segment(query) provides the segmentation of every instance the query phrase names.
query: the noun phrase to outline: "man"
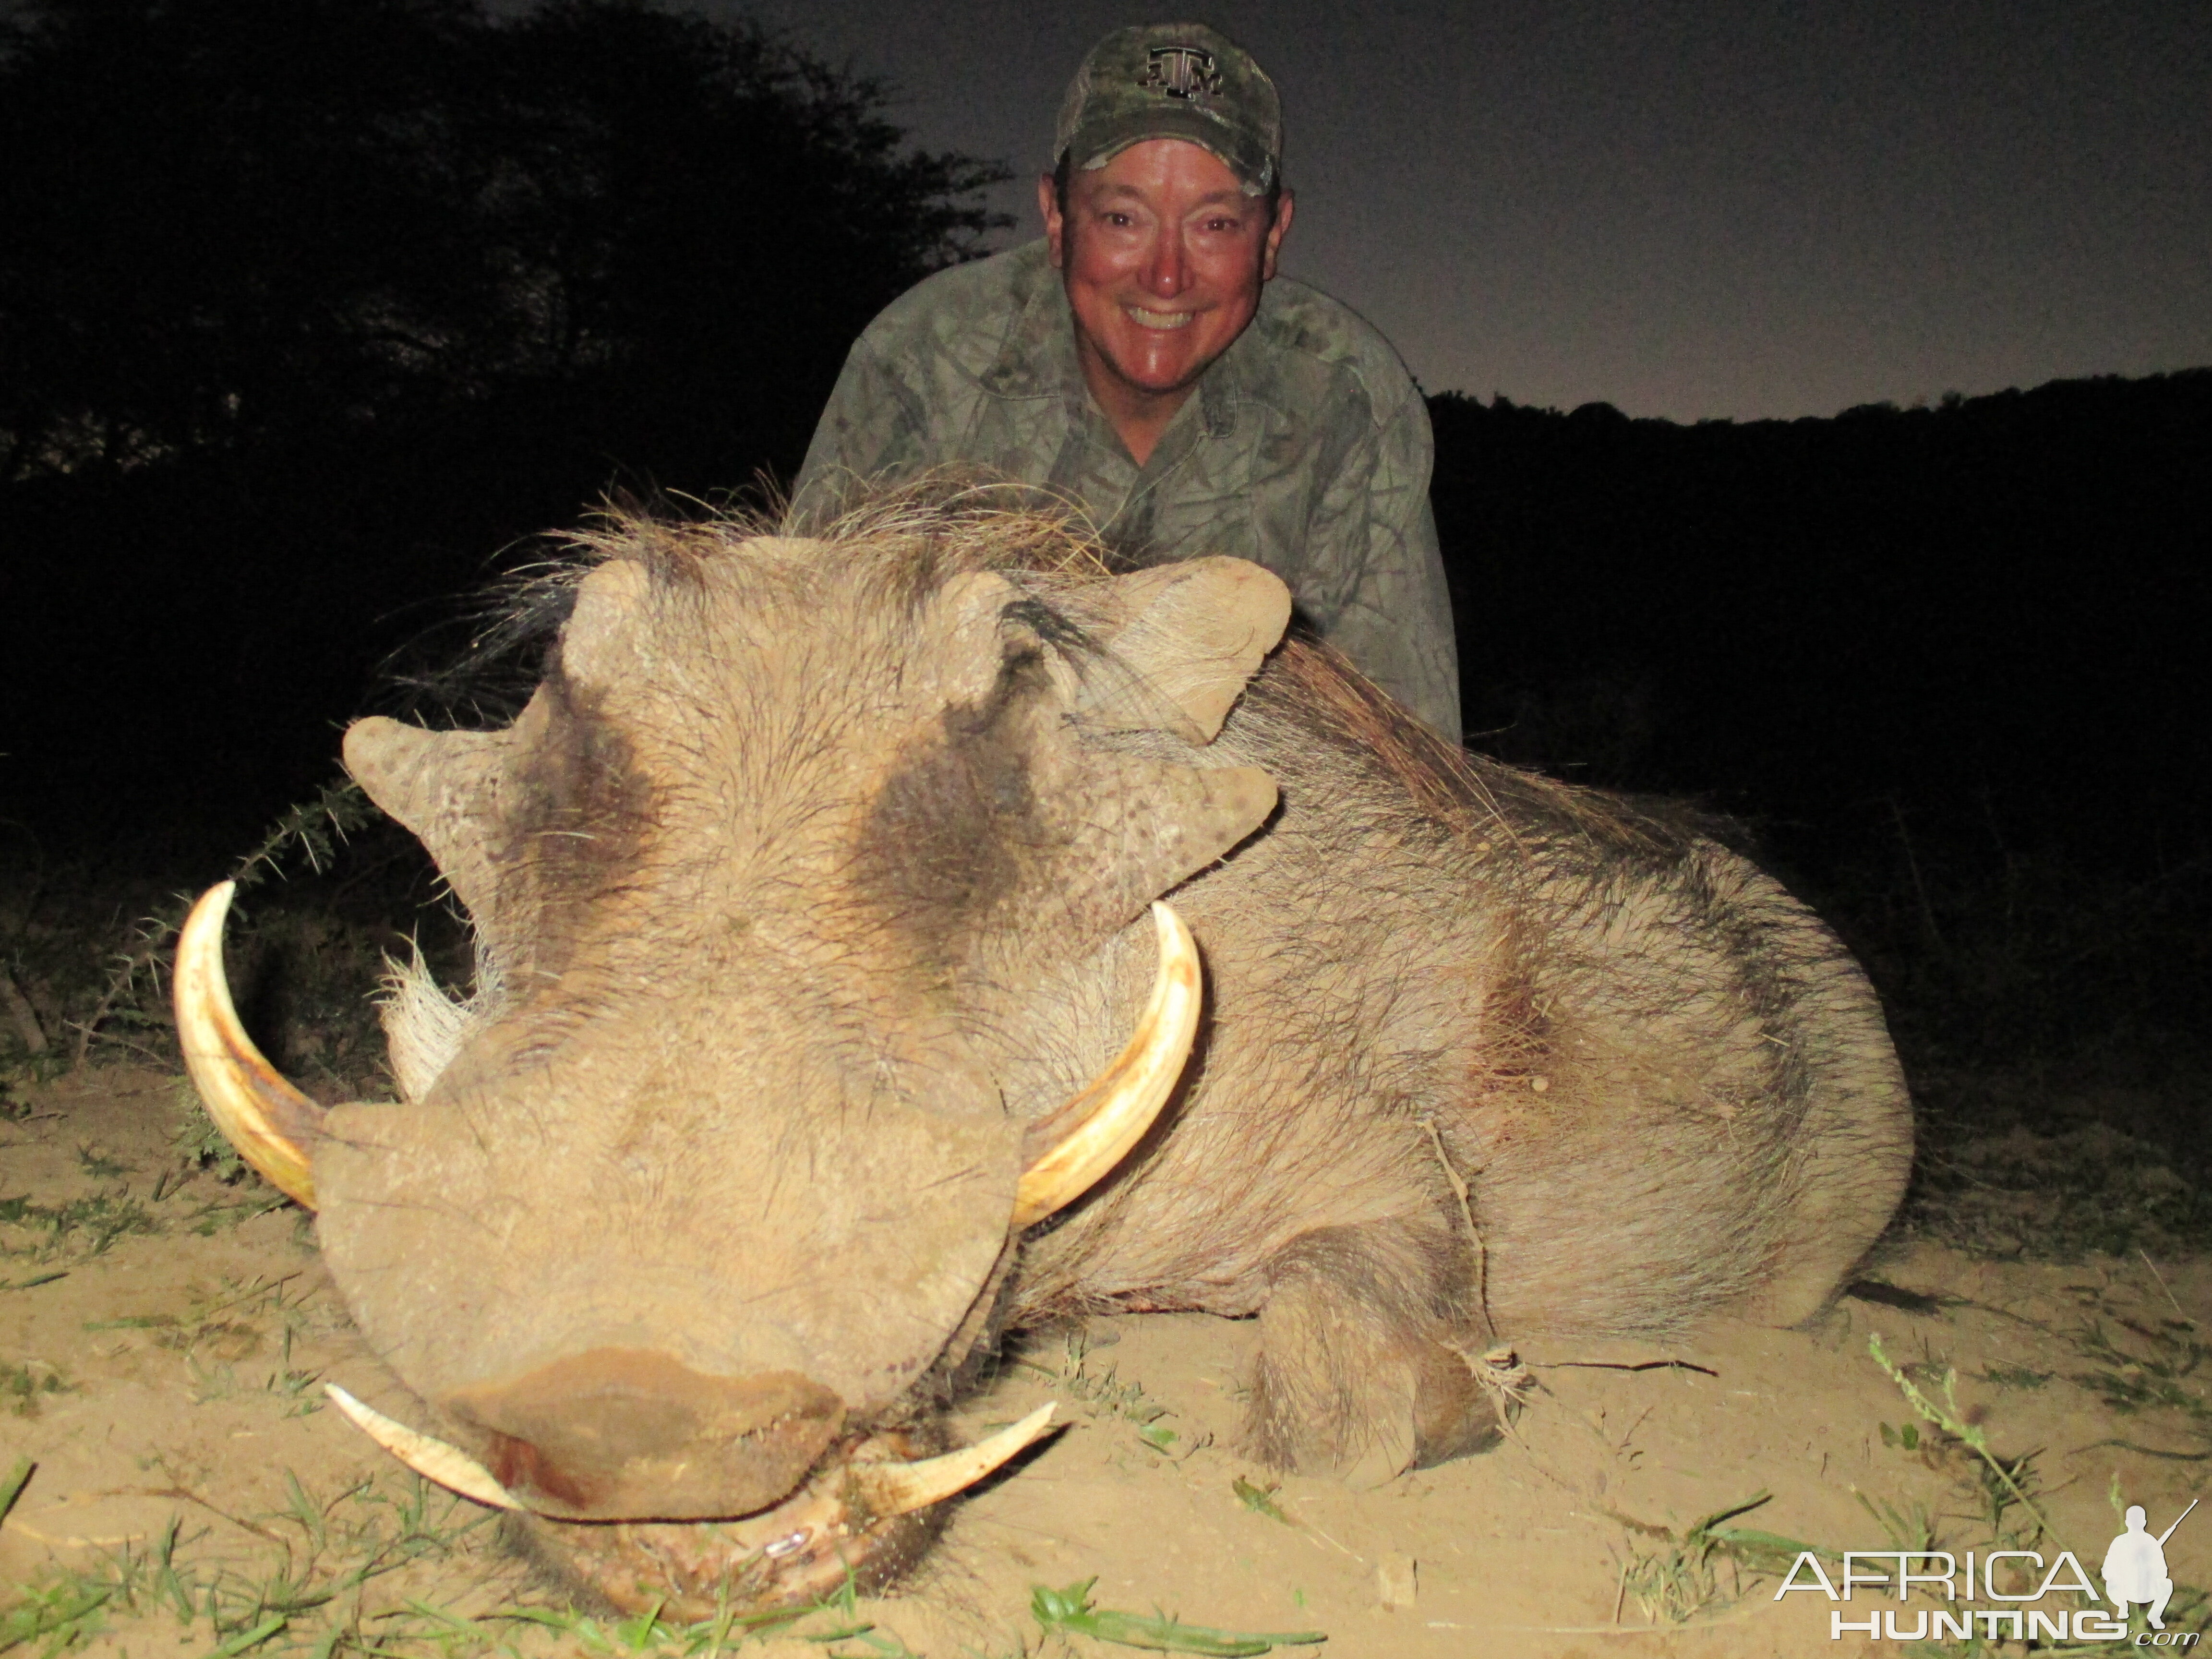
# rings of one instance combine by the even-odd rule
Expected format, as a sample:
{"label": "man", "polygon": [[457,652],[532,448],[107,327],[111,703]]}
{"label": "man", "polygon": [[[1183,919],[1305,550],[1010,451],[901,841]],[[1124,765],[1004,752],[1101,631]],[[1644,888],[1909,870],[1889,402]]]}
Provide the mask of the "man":
{"label": "man", "polygon": [[2101,1567],[2108,1596],[2124,1620],[2129,1616],[2130,1602],[2148,1604],[2148,1621],[2154,1630],[2164,1630],[2162,1614],[2174,1590],[2163,1553],[2164,1541],[2179,1524],[2179,1519],[2161,1535],[2148,1534],[2146,1510],[2136,1504],[2124,1511],[2125,1532],[2113,1538]]}
{"label": "man", "polygon": [[1295,203],[1280,181],[1281,122],[1275,87],[1248,55],[1212,29],[1188,23],[1117,29],[1089,53],[1069,89],[1057,123],[1055,169],[1038,182],[1044,240],[931,276],[882,313],[854,347],[816,433],[796,488],[803,511],[826,511],[849,485],[964,463],[1032,485],[1082,509],[1111,552],[1136,565],[1218,552],[1261,562],[1286,579],[1304,617],[1374,680],[1452,741],[1461,731],[1449,602],[1426,495],[1433,450],[1425,406],[1382,336],[1338,302],[1274,273]]}

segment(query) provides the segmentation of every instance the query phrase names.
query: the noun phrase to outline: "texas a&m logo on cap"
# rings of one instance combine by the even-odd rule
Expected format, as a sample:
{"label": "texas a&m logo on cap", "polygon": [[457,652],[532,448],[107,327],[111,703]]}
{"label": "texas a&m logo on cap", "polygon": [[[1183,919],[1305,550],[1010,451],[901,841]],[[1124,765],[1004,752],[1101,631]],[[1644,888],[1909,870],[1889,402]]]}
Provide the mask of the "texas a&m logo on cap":
{"label": "texas a&m logo on cap", "polygon": [[1150,47],[1146,70],[1138,81],[1139,87],[1160,91],[1169,97],[1189,100],[1202,94],[1218,94],[1224,79],[1211,52],[1199,47],[1180,45]]}

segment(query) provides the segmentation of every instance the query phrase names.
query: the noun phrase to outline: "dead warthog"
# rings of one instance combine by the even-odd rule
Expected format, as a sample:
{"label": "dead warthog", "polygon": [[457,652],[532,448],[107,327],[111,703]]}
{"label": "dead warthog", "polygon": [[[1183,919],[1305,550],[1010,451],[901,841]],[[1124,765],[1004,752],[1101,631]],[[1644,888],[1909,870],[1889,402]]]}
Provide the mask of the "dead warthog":
{"label": "dead warthog", "polygon": [[1116,576],[1044,521],[907,501],[799,541],[739,525],[619,521],[584,541],[543,684],[508,730],[434,732],[373,718],[347,733],[352,775],[429,848],[478,930],[479,989],[462,1006],[416,979],[387,1011],[401,1103],[318,1108],[270,1072],[237,1027],[221,976],[222,888],[203,902],[179,954],[179,1012],[196,1081],[245,1153],[318,1215],[325,1257],[363,1332],[440,1421],[441,1440],[340,1399],[386,1444],[459,1491],[523,1511],[544,1546],[617,1600],[682,1611],[775,1604],[893,1568],[926,1542],[933,1504],[1027,1444],[1042,1418],[946,1452],[943,1412],[1005,1327],[1085,1310],[1190,1310],[1258,1317],[1247,1447],[1277,1464],[1373,1480],[1487,1444],[1518,1376],[1503,1344],[1531,1332],[1660,1334],[1720,1313],[1788,1325],[1818,1310],[1891,1215],[1911,1155],[1907,1100],[1875,998],[1831,933],[1765,875],[1687,827],[1450,750],[1286,624],[1285,586],[1255,564],[1206,558]]}

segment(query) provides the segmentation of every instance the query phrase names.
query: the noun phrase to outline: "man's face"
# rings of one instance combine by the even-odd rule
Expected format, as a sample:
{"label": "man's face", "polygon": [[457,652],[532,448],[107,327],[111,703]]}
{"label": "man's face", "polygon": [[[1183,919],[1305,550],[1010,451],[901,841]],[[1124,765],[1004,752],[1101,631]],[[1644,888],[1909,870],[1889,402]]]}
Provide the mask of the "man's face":
{"label": "man's face", "polygon": [[1061,271],[1087,368],[1102,368],[1135,393],[1155,395],[1186,389],[1237,338],[1255,315],[1263,283],[1274,276],[1278,249],[1291,218],[1292,200],[1284,192],[1271,219],[1264,198],[1248,197],[1228,164],[1199,144],[1159,138],[1132,145],[1100,168],[1071,173],[1066,215],[1061,215],[1049,175],[1039,185],[1052,262]]}

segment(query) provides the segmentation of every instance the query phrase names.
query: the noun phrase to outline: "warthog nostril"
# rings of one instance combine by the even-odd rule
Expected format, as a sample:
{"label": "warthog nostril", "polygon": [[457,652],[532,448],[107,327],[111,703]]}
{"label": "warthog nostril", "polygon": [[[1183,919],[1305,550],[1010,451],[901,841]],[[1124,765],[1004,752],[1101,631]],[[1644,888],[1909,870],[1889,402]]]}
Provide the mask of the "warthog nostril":
{"label": "warthog nostril", "polygon": [[521,1374],[453,1390],[442,1402],[457,1421],[477,1431],[481,1459],[503,1486],[535,1509],[578,1518],[720,1519],[750,1513],[777,1503],[793,1489],[843,1426],[843,1404],[834,1393],[792,1371],[727,1377],[697,1372],[659,1351],[602,1346]]}
{"label": "warthog nostril", "polygon": [[593,1489],[557,1466],[534,1443],[497,1431],[487,1431],[489,1439],[482,1461],[501,1486],[511,1493],[528,1493],[539,1499],[550,1498],[565,1506],[583,1512],[592,1509]]}

